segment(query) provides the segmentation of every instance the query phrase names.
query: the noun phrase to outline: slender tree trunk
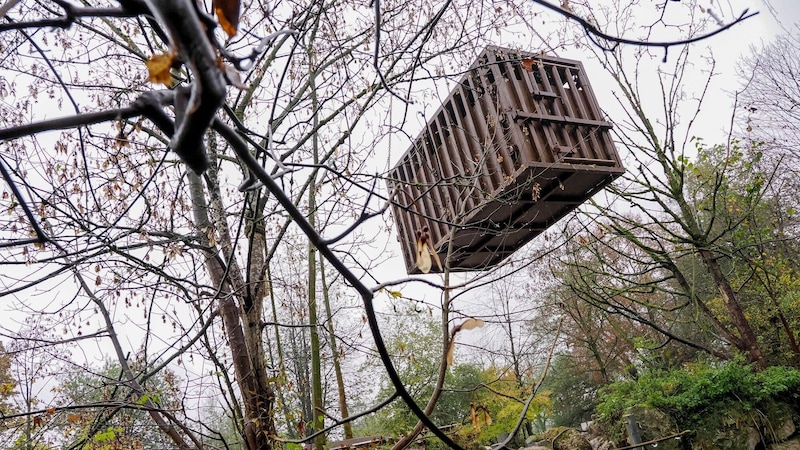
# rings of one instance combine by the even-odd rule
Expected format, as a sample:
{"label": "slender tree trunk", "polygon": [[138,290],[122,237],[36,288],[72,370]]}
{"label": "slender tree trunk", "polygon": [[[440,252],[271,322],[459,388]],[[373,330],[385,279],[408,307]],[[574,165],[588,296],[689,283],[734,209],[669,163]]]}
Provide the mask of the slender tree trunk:
{"label": "slender tree trunk", "polygon": [[313,409],[310,389],[311,381],[309,355],[308,338],[306,334],[306,327],[300,328],[293,328],[289,331],[293,358],[292,361],[298,382],[297,385],[297,394],[300,405],[301,418],[298,424],[298,432],[303,437],[308,436],[308,430],[305,425],[313,423]]}
{"label": "slender tree trunk", "polygon": [[[518,388],[524,388],[524,387],[520,365],[520,358],[517,352],[514,336],[511,317],[510,306],[507,299],[503,302],[503,316],[510,345],[510,350],[516,383]],[[526,419],[524,425],[525,437],[532,435],[533,431],[531,421]]]}
{"label": "slender tree trunk", "polygon": [[747,353],[749,362],[755,363],[758,368],[765,368],[766,364],[756,335],[745,316],[737,295],[730,284],[729,281],[722,271],[717,260],[711,252],[707,250],[700,250],[699,253],[721,294],[733,324],[739,333],[741,341],[741,350]]}
{"label": "slender tree trunk", "polygon": [[[423,411],[425,415],[430,417],[442,393],[448,366],[447,356],[451,344],[449,307],[450,309],[450,290],[446,288],[443,293],[442,304],[441,322],[442,332],[442,347],[441,360],[436,382],[431,397],[428,401]],[[409,433],[402,437],[392,446],[392,450],[401,450],[405,448],[421,433],[424,428],[422,421],[418,421],[413,430]],[[455,228],[453,228],[449,240],[447,255],[444,261],[449,261],[453,251],[454,242],[453,235]],[[450,276],[449,264],[445,263],[443,279],[445,287],[449,286]],[[464,203],[461,203],[459,211],[464,211]]]}
{"label": "slender tree trunk", "polygon": [[[313,407],[311,416],[312,422],[310,429],[311,433],[317,432],[324,427],[324,408],[322,396],[321,365],[321,354],[318,325],[316,298],[316,249],[309,243],[308,263],[309,267],[308,298],[309,323],[310,341],[310,354],[312,366],[311,373],[311,386]],[[324,450],[325,436],[321,435],[314,439],[314,445],[317,450]],[[313,205],[313,193],[314,189],[312,188],[308,204]],[[313,211],[308,221],[314,226]]]}
{"label": "slender tree trunk", "polygon": [[[312,368],[312,396],[313,406],[311,431],[316,432],[324,428],[324,410],[321,369],[321,353],[319,336],[316,291],[317,271],[316,248],[309,242],[308,259],[308,303]],[[317,110],[319,105],[316,90],[316,77],[312,47],[309,47],[310,61],[309,81],[313,113],[313,127],[318,128],[318,117]],[[309,224],[316,228],[316,171],[312,176],[308,194]],[[312,148],[314,164],[319,164],[318,137],[315,133],[312,138]],[[323,450],[326,440],[324,434],[314,438],[314,445],[317,450]]]}
{"label": "slender tree trunk", "polygon": [[[329,295],[329,288],[326,281],[324,261],[320,261],[320,271],[322,286],[323,299],[325,310],[330,343],[337,386],[339,403],[339,407],[342,419],[347,419],[349,416],[345,388],[342,374],[339,354],[337,346]],[[343,425],[344,439],[353,439],[352,425],[349,421]]]}
{"label": "slender tree trunk", "polygon": [[796,366],[800,361],[800,347],[795,336],[795,332],[784,314],[779,301],[773,289],[771,289],[769,282],[760,276],[756,275],[758,277],[759,281],[772,301],[777,317],[787,336],[792,352],[794,363]]}
{"label": "slender tree trunk", "polygon": [[[249,450],[270,450],[273,446],[271,440],[275,433],[272,412],[274,401],[274,395],[267,381],[265,356],[261,342],[260,326],[253,327],[248,313],[236,303],[238,299],[245,305],[253,299],[240,299],[235,293],[246,292],[240,269],[233,258],[222,259],[219,253],[213,251],[209,237],[213,235],[223,248],[222,255],[227,256],[231,255],[230,242],[226,220],[220,201],[214,162],[207,172],[209,181],[208,185],[211,208],[206,202],[201,178],[190,171],[188,177],[195,223],[201,239],[209,249],[206,253],[206,265],[213,283],[219,290],[219,307],[230,349],[237,382],[245,409],[243,429],[245,448]],[[257,336],[247,335],[257,332]]]}
{"label": "slender tree trunk", "polygon": [[[278,364],[279,375],[282,384],[286,378],[286,368],[283,353],[283,349],[280,336],[278,324],[277,310],[275,300],[274,292],[270,290],[270,296],[272,311],[272,319],[274,326],[275,342]],[[298,438],[297,429],[297,425],[292,418],[292,415],[284,398],[282,389],[277,389],[277,397],[281,407],[283,415],[288,427],[288,435],[293,438]],[[267,268],[267,278],[271,281],[271,273]]]}

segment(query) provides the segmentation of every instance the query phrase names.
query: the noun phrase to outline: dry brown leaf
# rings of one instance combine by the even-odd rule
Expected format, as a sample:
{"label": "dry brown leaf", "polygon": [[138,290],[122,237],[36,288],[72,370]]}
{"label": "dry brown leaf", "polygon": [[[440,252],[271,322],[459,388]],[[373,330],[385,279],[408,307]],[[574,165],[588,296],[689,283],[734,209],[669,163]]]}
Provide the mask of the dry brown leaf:
{"label": "dry brown leaf", "polygon": [[477,408],[474,404],[470,404],[470,415],[472,426],[479,430],[484,426],[489,426],[492,424],[492,420],[489,411],[487,407],[483,405],[478,405]]}
{"label": "dry brown leaf", "polygon": [[171,68],[175,58],[175,53],[163,53],[165,54],[154,55],[145,62],[148,70],[148,80],[151,82],[163,84],[170,88],[172,84]]}
{"label": "dry brown leaf", "polygon": [[471,330],[475,328],[479,328],[483,326],[485,322],[483,320],[470,317],[470,318],[466,320],[460,324],[455,326],[450,332],[450,346],[447,350],[447,364],[452,366],[453,362],[453,355],[456,350],[456,335],[459,331],[464,330]]}
{"label": "dry brown leaf", "polygon": [[521,63],[524,69],[529,72],[533,72],[533,69],[535,62],[533,59],[528,58],[521,60]]}
{"label": "dry brown leaf", "polygon": [[468,330],[484,326],[485,322],[483,320],[474,318],[469,318],[453,328],[450,333],[450,343],[447,354],[446,359],[448,365],[452,365],[454,359],[455,341],[455,337],[457,333],[463,330]]}
{"label": "dry brown leaf", "polygon": [[455,340],[451,339],[449,346],[448,352],[447,353],[446,360],[448,365],[452,365],[454,360]]}
{"label": "dry brown leaf", "polygon": [[477,416],[476,411],[474,404],[470,404],[470,415],[472,426],[479,429],[480,427]]}
{"label": "dry brown leaf", "polygon": [[80,416],[76,414],[70,414],[68,415],[67,416],[67,420],[69,423],[73,423],[81,421],[80,420]]}
{"label": "dry brown leaf", "polygon": [[480,327],[484,326],[485,322],[481,319],[471,318],[465,319],[465,321],[458,325],[454,326],[450,333],[452,339],[457,333],[463,330],[469,330]]}
{"label": "dry brown leaf", "polygon": [[213,0],[213,7],[218,19],[219,24],[229,37],[233,37],[237,32],[239,22],[240,10],[240,0]]}
{"label": "dry brown leaf", "polygon": [[465,321],[465,322],[461,324],[461,330],[469,330],[471,329],[483,327],[485,323],[482,319],[470,318]]}
{"label": "dry brown leaf", "polygon": [[432,261],[435,261],[440,271],[442,271],[442,265],[439,256],[431,242],[431,238],[428,226],[424,226],[416,231],[417,240],[416,241],[416,266],[424,273],[428,273],[432,267]]}
{"label": "dry brown leaf", "polygon": [[443,271],[441,261],[435,249],[431,247],[429,247],[430,254],[432,255],[434,261],[435,261],[439,271]]}
{"label": "dry brown leaf", "polygon": [[426,244],[419,238],[417,241],[417,251],[416,264],[420,271],[424,273],[429,273],[432,266],[432,262],[431,258],[430,253]]}

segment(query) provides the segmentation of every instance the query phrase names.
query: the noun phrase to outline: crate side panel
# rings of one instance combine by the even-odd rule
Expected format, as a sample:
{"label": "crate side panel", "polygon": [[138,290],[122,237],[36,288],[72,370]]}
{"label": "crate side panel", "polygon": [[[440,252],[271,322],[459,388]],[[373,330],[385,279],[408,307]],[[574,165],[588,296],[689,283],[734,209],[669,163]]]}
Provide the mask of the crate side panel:
{"label": "crate side panel", "polygon": [[415,196],[409,183],[405,173],[407,166],[400,164],[390,174],[392,186],[390,188],[394,193],[393,215],[398,233],[398,240],[401,246],[402,252],[407,269],[410,272],[415,265],[415,243],[413,219],[416,215],[412,209]]}
{"label": "crate side panel", "polygon": [[446,186],[442,179],[441,163],[437,149],[441,148],[443,133],[436,121],[430,121],[427,128],[429,139],[427,139],[422,152],[418,153],[418,162],[423,172],[428,189],[430,204],[427,216],[432,220],[428,220],[426,224],[434,242],[448,234],[449,229],[446,223],[442,222],[447,205],[447,191]]}
{"label": "crate side panel", "polygon": [[413,147],[399,164],[407,165],[402,174],[408,184],[403,195],[410,203],[395,214],[408,216],[396,223],[410,274],[419,271],[414,267],[416,230],[428,224],[439,255],[444,258],[452,229],[454,250],[450,262],[454,271],[483,269],[497,264],[531,240],[624,172],[609,133],[610,123],[605,122],[580,62],[490,47],[480,56],[430,120]]}

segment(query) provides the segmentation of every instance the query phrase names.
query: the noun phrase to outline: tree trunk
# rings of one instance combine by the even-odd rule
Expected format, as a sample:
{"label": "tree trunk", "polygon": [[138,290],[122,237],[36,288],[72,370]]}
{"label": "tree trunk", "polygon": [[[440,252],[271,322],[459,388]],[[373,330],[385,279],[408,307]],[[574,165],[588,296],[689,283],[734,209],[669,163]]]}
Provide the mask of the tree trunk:
{"label": "tree trunk", "polygon": [[[313,244],[309,242],[308,259],[308,300],[309,322],[312,368],[311,378],[312,386],[312,398],[313,404],[311,433],[315,433],[324,428],[324,410],[321,369],[321,353],[319,337],[316,295],[317,268],[316,255],[316,249]],[[313,53],[309,50],[310,61],[309,78],[313,115],[313,126],[318,128],[318,101],[316,91],[316,75],[315,71]],[[308,200],[309,214],[308,219],[310,226],[316,228],[316,171],[311,176]],[[319,164],[318,143],[318,137],[315,133],[312,137],[313,164]],[[314,439],[314,447],[318,450],[323,450],[326,440],[323,433]]]}
{"label": "tree trunk", "polygon": [[[349,416],[345,389],[337,346],[332,314],[329,297],[329,290],[326,281],[324,264],[321,260],[320,267],[320,271],[322,286],[323,299],[325,310],[333,361],[335,375],[336,379],[340,411],[342,419],[347,419]],[[343,424],[344,439],[353,439],[352,425],[349,421]]]}
{"label": "tree trunk", "polygon": [[[286,375],[287,374],[278,324],[277,310],[274,293],[270,290],[270,296],[272,311],[272,318],[274,326],[275,341],[275,345],[278,361],[279,378],[283,381],[279,383],[285,383]],[[282,409],[282,412],[288,428],[288,433],[289,437],[295,439],[298,437],[297,430],[297,423],[293,418],[285,399],[284,398],[282,389],[277,389],[277,397]],[[268,269],[267,274],[268,280],[271,280],[271,273]]]}
{"label": "tree trunk", "polygon": [[727,278],[723,273],[716,258],[710,251],[701,249],[699,253],[721,294],[733,324],[739,333],[741,341],[741,344],[739,349],[747,353],[748,361],[755,364],[759,368],[765,368],[766,364],[755,333],[751,327],[743,311],[737,295],[731,286]]}
{"label": "tree trunk", "polygon": [[[272,410],[274,403],[274,395],[266,377],[266,363],[261,336],[260,323],[253,327],[251,315],[256,308],[253,303],[260,303],[263,299],[244,298],[234,293],[246,293],[241,271],[233,258],[227,258],[231,255],[230,242],[225,215],[220,202],[214,162],[208,172],[208,185],[211,209],[206,201],[201,178],[193,173],[188,174],[195,225],[201,240],[206,247],[206,265],[213,284],[219,291],[219,307],[230,349],[238,386],[245,409],[242,426],[245,448],[249,450],[271,450],[272,444],[271,439],[275,434]],[[216,234],[215,238],[223,248],[220,253],[214,251],[209,238]],[[250,308],[240,307],[237,300]],[[219,254],[227,256],[224,261]]]}

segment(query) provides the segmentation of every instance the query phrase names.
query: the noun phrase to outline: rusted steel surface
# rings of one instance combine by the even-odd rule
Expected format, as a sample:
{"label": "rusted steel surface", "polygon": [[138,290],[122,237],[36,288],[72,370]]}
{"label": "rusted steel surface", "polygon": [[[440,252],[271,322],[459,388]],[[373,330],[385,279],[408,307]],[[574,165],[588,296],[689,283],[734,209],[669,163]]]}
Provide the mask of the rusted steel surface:
{"label": "rusted steel surface", "polygon": [[[611,124],[604,119],[583,68],[580,62],[489,46],[479,57],[429,121],[411,147],[389,174],[389,187],[394,193],[393,214],[408,273],[417,273],[415,231],[426,226],[444,264],[457,271],[480,270],[496,265],[622,174],[624,170],[609,133]],[[446,254],[452,237],[452,254]]]}

